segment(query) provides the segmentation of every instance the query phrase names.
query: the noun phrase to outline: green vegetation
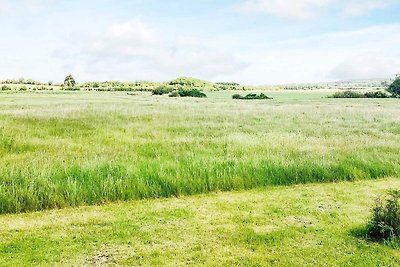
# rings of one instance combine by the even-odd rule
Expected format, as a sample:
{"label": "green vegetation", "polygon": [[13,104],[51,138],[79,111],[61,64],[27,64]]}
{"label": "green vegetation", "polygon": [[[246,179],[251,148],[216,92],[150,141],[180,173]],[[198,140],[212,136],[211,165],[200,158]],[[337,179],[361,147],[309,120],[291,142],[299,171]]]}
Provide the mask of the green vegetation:
{"label": "green vegetation", "polygon": [[250,93],[245,96],[243,96],[239,94],[235,94],[231,97],[234,99],[247,100],[256,100],[273,99],[262,93],[258,95],[254,93]]}
{"label": "green vegetation", "polygon": [[249,90],[248,87],[244,86],[241,85],[237,83],[222,82],[218,82],[214,84],[214,86],[215,90],[222,91],[234,91]]}
{"label": "green vegetation", "polygon": [[[171,81],[164,82],[138,81],[131,82],[127,81],[110,81],[100,82],[96,81],[77,84],[71,75],[68,75],[65,80],[66,84],[58,84],[51,81],[45,83],[29,79],[22,78],[18,79],[11,79],[0,81],[0,84],[4,84],[11,85],[11,90],[15,89],[15,85],[27,85],[28,91],[34,91],[38,88],[46,88],[50,90],[79,87],[79,90],[86,91],[117,91],[129,92],[133,91],[144,92],[149,92],[161,87],[170,89],[168,94],[175,90],[195,88],[205,92],[222,91],[261,91],[304,90],[319,90],[323,89],[342,90],[364,90],[368,88],[370,90],[380,90],[387,89],[389,85],[393,80],[377,80],[329,83],[313,84],[280,85],[274,86],[248,86],[233,82],[212,82],[189,77],[181,77]],[[75,86],[67,85],[69,84],[75,84]]]}
{"label": "green vegetation", "polygon": [[0,266],[183,266],[187,265],[204,266],[400,266],[399,251],[397,247],[369,241],[362,232],[369,215],[368,211],[375,197],[390,188],[400,188],[400,179],[284,187],[238,192],[229,192],[190,197],[129,202],[16,215],[0,215]]}
{"label": "green vegetation", "polygon": [[9,213],[103,203],[110,201],[190,195],[210,192],[246,189],[276,185],[289,185],[303,183],[362,180],[398,175],[400,170],[400,117],[393,115],[399,113],[398,99],[379,99],[368,101],[349,100],[343,103],[321,97],[326,96],[327,92],[270,92],[274,98],[267,105],[263,102],[232,101],[230,93],[218,92],[208,93],[209,98],[202,101],[189,98],[185,99],[155,98],[149,93],[138,93],[134,96],[116,92],[108,93],[54,91],[50,92],[0,93],[0,213]]}
{"label": "green vegetation", "polygon": [[[0,84],[9,85],[5,90],[19,90],[20,85],[27,85],[27,91],[45,90],[56,90],[54,89],[72,91],[99,91],[108,92],[112,91],[121,92],[119,91],[128,92],[134,91],[141,92],[148,92],[152,91],[155,95],[168,94],[176,90],[198,89],[200,91],[207,91],[252,90],[266,90],[267,87],[244,86],[237,83],[229,82],[219,82],[215,83],[194,78],[186,77],[181,77],[171,81],[165,82],[139,81],[130,82],[126,81],[87,82],[78,84],[72,76],[73,75],[68,75],[65,79],[63,84],[56,84],[52,81],[44,83],[28,79],[21,78],[17,80],[11,79],[0,81]],[[161,90],[165,90],[165,92],[159,91]]]}
{"label": "green vegetation", "polygon": [[390,241],[400,238],[400,190],[390,190],[384,200],[381,196],[381,198],[377,200],[373,209],[373,215],[369,223],[368,228],[368,235],[374,239]]}
{"label": "green vegetation", "polygon": [[174,89],[170,87],[163,85],[158,87],[153,90],[152,89],[152,94],[155,95],[162,95],[172,93],[170,92],[174,91]]}
{"label": "green vegetation", "polygon": [[190,97],[201,98],[205,98],[208,96],[199,90],[197,89],[180,89],[177,91],[177,95],[181,97]]}
{"label": "green vegetation", "polygon": [[76,82],[72,75],[71,74],[67,76],[64,81],[64,86],[68,88],[72,88],[75,87],[76,83]]}
{"label": "green vegetation", "polygon": [[151,91],[160,86],[164,84],[160,83],[147,81],[123,82],[117,81],[109,81],[107,82],[90,82],[79,84],[82,90],[87,91]]}
{"label": "green vegetation", "polygon": [[214,84],[210,82],[197,79],[193,78],[183,77],[181,77],[169,82],[168,81],[168,86],[170,86],[177,90],[182,89],[193,88],[197,88],[200,90],[205,90],[210,91],[214,90]]}
{"label": "green vegetation", "polygon": [[395,80],[388,88],[388,92],[389,92],[395,97],[400,97],[400,76],[398,76]]}
{"label": "green vegetation", "polygon": [[284,90],[319,90],[323,89],[334,90],[364,90],[368,89],[369,90],[386,90],[388,86],[392,81],[391,79],[369,79],[365,80],[355,80],[347,81],[325,82],[320,83],[300,84],[294,84],[286,85],[282,86]]}
{"label": "green vegetation", "polygon": [[32,79],[18,78],[20,79],[9,79],[0,81],[0,84],[9,84],[26,85],[47,85],[41,82],[37,81],[36,81]]}
{"label": "green vegetation", "polygon": [[1,87],[1,91],[11,91],[12,89],[10,86],[4,85]]}
{"label": "green vegetation", "polygon": [[169,94],[169,97],[188,97],[205,98],[208,96],[202,92],[198,89],[190,88],[183,88],[179,89],[171,87],[171,85],[167,86],[163,85],[154,89],[152,92],[153,95],[162,95]]}
{"label": "green vegetation", "polygon": [[386,92],[381,91],[378,91],[374,92],[368,92],[364,93],[364,97],[367,98],[390,98],[390,94],[389,96]]}
{"label": "green vegetation", "polygon": [[382,91],[368,92],[362,93],[362,92],[347,90],[348,91],[338,92],[337,92],[332,95],[327,97],[334,98],[390,98],[390,95]]}

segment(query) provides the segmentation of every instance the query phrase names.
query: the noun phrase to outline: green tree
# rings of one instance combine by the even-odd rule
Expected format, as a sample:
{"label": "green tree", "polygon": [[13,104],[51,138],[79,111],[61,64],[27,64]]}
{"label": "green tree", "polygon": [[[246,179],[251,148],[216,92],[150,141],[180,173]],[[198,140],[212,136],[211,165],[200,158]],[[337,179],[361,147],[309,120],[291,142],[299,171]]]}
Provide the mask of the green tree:
{"label": "green tree", "polygon": [[400,77],[398,74],[394,82],[389,86],[387,90],[395,97],[400,97]]}
{"label": "green tree", "polygon": [[68,87],[74,87],[76,83],[75,80],[71,74],[67,76],[64,81],[64,85]]}

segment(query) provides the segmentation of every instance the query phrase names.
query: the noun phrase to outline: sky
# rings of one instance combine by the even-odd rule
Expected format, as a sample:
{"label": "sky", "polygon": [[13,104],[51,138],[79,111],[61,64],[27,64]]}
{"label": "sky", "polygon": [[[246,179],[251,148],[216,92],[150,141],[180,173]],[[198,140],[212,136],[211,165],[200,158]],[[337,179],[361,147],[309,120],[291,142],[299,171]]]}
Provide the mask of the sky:
{"label": "sky", "polygon": [[400,72],[400,0],[95,0],[0,0],[0,79],[24,77],[42,81],[62,82],[70,72],[78,82],[118,80],[130,81],[141,80],[166,81],[183,75],[212,81],[237,82],[249,85],[265,85],[295,83],[308,83],[357,79],[391,78]]}

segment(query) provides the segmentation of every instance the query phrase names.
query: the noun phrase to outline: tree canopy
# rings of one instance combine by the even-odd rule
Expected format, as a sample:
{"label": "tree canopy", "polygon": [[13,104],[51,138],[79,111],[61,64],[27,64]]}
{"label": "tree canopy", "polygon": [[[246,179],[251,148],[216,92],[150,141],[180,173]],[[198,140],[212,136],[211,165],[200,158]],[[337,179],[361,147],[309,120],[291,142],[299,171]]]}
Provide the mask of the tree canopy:
{"label": "tree canopy", "polygon": [[67,76],[64,81],[64,85],[68,87],[74,87],[76,83],[76,82],[72,75],[71,74]]}
{"label": "tree canopy", "polygon": [[400,76],[398,75],[395,80],[388,88],[388,92],[390,92],[393,96],[398,97],[400,97]]}

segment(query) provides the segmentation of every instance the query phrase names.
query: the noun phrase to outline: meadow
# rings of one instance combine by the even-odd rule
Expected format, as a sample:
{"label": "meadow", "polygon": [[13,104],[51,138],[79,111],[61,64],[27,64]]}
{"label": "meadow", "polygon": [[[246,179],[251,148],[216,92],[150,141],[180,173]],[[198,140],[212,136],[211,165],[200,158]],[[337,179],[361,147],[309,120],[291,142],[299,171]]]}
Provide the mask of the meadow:
{"label": "meadow", "polygon": [[398,176],[400,171],[400,120],[398,99],[329,99],[325,97],[331,92],[321,91],[265,92],[273,100],[244,101],[231,99],[233,92],[208,92],[207,99],[170,98],[163,96],[153,96],[149,93],[103,92],[64,92],[60,91],[22,92],[4,92],[0,94],[0,213],[15,213],[98,204],[109,202],[151,198],[180,197],[204,193],[322,182],[354,181]]}
{"label": "meadow", "polygon": [[195,196],[157,200],[128,201],[95,206],[88,206],[23,214],[0,215],[0,266],[269,266],[400,266],[399,246],[374,242],[366,239],[364,229],[375,197],[389,189],[400,186],[400,180],[396,178],[371,181],[349,182],[275,187],[234,192],[211,193]]}

